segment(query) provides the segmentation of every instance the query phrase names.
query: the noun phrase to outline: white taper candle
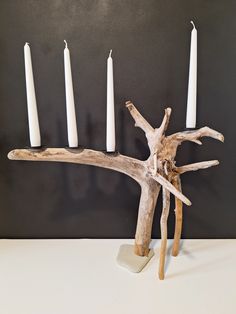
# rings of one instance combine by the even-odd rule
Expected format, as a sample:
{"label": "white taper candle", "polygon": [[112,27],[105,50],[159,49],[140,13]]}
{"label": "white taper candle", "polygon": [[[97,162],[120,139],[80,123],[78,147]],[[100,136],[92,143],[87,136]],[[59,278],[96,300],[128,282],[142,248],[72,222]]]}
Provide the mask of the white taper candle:
{"label": "white taper candle", "polygon": [[187,105],[186,124],[186,128],[195,128],[196,126],[196,118],[197,86],[197,31],[193,22],[191,21],[193,28],[191,34],[191,39],[190,56],[189,73],[188,92]]}
{"label": "white taper candle", "polygon": [[64,55],[64,61],[65,81],[66,103],[67,125],[68,139],[68,143],[69,147],[78,147],[78,137],[77,126],[75,108],[74,98],[73,87],[72,74],[71,69],[70,52],[68,48],[67,42],[64,40],[65,44]]}
{"label": "white taper candle", "polygon": [[110,50],[109,56],[107,60],[107,105],[106,136],[106,148],[107,152],[114,152],[116,143],[115,142],[115,123],[114,102],[114,91],[113,70],[113,61],[111,56],[112,50]]}
{"label": "white taper candle", "polygon": [[34,80],[32,67],[31,52],[30,48],[29,43],[25,43],[24,48],[25,73],[26,84],[27,104],[28,115],[29,131],[30,143],[31,147],[40,147],[41,145],[41,140],[39,124],[38,118],[37,105],[36,99],[35,92]]}

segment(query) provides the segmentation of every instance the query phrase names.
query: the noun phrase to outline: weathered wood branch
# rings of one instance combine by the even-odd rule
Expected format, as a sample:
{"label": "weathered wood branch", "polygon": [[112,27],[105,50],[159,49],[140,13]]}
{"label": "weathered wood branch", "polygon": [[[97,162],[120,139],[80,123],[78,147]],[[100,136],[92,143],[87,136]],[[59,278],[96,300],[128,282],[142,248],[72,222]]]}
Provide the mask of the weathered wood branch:
{"label": "weathered wood branch", "polygon": [[167,242],[167,234],[168,236],[167,227],[167,223],[169,214],[170,202],[170,193],[164,187],[163,189],[163,197],[162,195],[163,201],[163,206],[160,224],[161,232],[161,244],[160,253],[159,272],[159,279],[162,280],[164,279],[165,267],[165,261]]}
{"label": "weathered wood branch", "polygon": [[165,114],[162,122],[160,128],[159,126],[160,134],[160,135],[164,135],[165,131],[166,131],[169,124],[169,122],[172,110],[170,109],[172,108],[169,108],[165,109]]}
{"label": "weathered wood branch", "polygon": [[11,160],[45,161],[61,162],[72,163],[90,165],[109,169],[117,171],[125,174],[131,177],[139,183],[140,183],[145,173],[145,166],[140,160],[117,153],[112,154],[94,150],[90,149],[77,149],[55,148],[49,148],[40,150],[36,149],[16,149],[12,151],[8,154],[8,158]]}
{"label": "weathered wood branch", "polygon": [[224,142],[224,136],[220,133],[208,127],[203,127],[199,129],[191,131],[178,132],[169,136],[172,140],[176,140],[177,142],[190,141],[195,141],[203,137],[209,137],[213,138],[222,142]]}
{"label": "weathered wood branch", "polygon": [[145,133],[150,151],[151,157],[156,154],[161,150],[162,146],[161,144],[162,138],[168,126],[171,113],[171,108],[167,108],[165,111],[165,114],[162,122],[160,127],[158,128],[153,128],[139,112],[133,104],[133,103],[129,101],[125,104],[128,109],[135,122],[135,126],[141,128]]}
{"label": "weathered wood branch", "polygon": [[149,246],[151,239],[152,226],[153,222],[153,218],[157,200],[161,185],[151,179],[147,181],[142,183],[141,188],[141,194],[138,213],[138,217],[135,238],[135,254],[142,256],[147,256],[149,252]]}
{"label": "weathered wood branch", "polygon": [[190,200],[186,197],[169,182],[171,181],[169,181],[159,174],[157,173],[151,177],[155,180],[160,184],[166,189],[173,194],[183,202],[187,205],[190,206],[191,204]]}
{"label": "weathered wood branch", "polygon": [[131,177],[135,180],[142,185],[143,182],[150,181],[149,179],[152,178],[160,184],[166,187],[166,189],[181,199],[188,205],[191,204],[189,200],[177,190],[175,188],[172,184],[158,173],[154,176],[148,174],[148,168],[147,164],[137,159],[133,158],[117,153],[111,154],[107,154],[104,152],[97,151],[89,149],[76,149],[54,148],[48,148],[44,150],[40,150],[16,149],[12,151],[8,154],[8,158],[12,160],[44,161],[64,162],[82,164],[96,166],[113,170],[123,173]]}
{"label": "weathered wood branch", "polygon": [[154,129],[140,113],[136,108],[131,101],[127,101],[126,104],[126,106],[128,109],[135,122],[135,127],[137,127],[141,128],[144,132],[146,134],[147,134],[154,131]]}
{"label": "weathered wood branch", "polygon": [[135,253],[142,256],[147,255],[149,251],[149,244],[151,240],[151,235],[153,219],[156,204],[161,186],[163,190],[163,208],[160,225],[162,238],[161,247],[159,273],[160,279],[164,279],[164,269],[167,238],[167,221],[169,212],[170,200],[170,192],[175,196],[175,203],[176,225],[172,255],[177,255],[179,250],[179,243],[181,235],[182,225],[182,202],[189,206],[191,201],[182,194],[180,179],[180,175],[188,171],[194,171],[218,165],[218,160],[200,162],[192,164],[177,167],[175,164],[175,158],[178,146],[184,141],[191,141],[202,145],[200,138],[206,136],[216,139],[223,142],[224,138],[222,134],[205,126],[199,130],[180,132],[167,136],[164,135],[168,125],[171,113],[171,109],[167,108],[161,124],[159,128],[153,128],[130,101],[125,104],[135,122],[135,126],[141,128],[145,133],[150,151],[150,155],[148,159],[144,161],[117,153],[109,153],[88,149],[51,148],[43,149],[15,149],[8,154],[8,158],[12,160],[45,161],[64,162],[91,165],[105,168],[120,172],[129,176],[141,185],[141,194],[139,206],[138,217],[135,239]]}
{"label": "weathered wood branch", "polygon": [[224,136],[220,133],[208,127],[204,127],[199,129],[198,130],[190,131],[179,132],[168,136],[163,139],[163,148],[159,155],[160,160],[161,159],[165,158],[169,160],[174,160],[176,155],[178,146],[182,144],[181,143],[185,141],[189,141],[194,142],[200,145],[202,144],[199,138],[206,137],[210,137],[219,141],[224,142]]}
{"label": "weathered wood branch", "polygon": [[[172,250],[172,254],[173,256],[177,256],[179,252],[179,246],[182,230],[183,210],[183,206],[182,201],[175,197],[175,229],[173,245]],[[172,180],[173,185],[181,192],[182,192],[180,176],[178,175],[176,175]]]}
{"label": "weathered wood branch", "polygon": [[217,160],[212,160],[210,161],[205,161],[191,164],[178,167],[175,168],[175,171],[180,174],[182,174],[186,172],[192,171],[196,171],[202,169],[206,169],[210,167],[219,165],[219,161]]}

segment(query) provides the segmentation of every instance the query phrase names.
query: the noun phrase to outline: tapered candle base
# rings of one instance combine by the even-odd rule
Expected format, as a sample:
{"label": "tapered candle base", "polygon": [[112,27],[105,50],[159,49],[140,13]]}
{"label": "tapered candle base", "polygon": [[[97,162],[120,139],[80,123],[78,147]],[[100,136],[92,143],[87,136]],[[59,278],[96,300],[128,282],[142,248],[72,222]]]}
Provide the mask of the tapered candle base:
{"label": "tapered candle base", "polygon": [[111,156],[115,156],[119,155],[119,151],[102,151],[103,153]]}
{"label": "tapered candle base", "polygon": [[78,153],[82,152],[85,148],[86,147],[80,145],[76,147],[72,147],[66,146],[65,148],[66,150],[72,153]]}
{"label": "tapered candle base", "polygon": [[39,146],[26,146],[25,148],[32,151],[42,151],[46,149],[46,146],[41,146],[43,145]]}
{"label": "tapered candle base", "polygon": [[194,128],[187,128],[186,126],[185,130],[188,131],[192,131],[198,129],[196,127]]}

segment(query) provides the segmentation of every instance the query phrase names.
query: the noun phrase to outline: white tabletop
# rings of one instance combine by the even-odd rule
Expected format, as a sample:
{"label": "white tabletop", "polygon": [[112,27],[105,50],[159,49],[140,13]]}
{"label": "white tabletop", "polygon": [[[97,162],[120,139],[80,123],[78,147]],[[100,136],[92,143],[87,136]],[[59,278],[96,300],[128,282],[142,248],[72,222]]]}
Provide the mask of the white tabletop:
{"label": "white tabletop", "polygon": [[155,255],[142,272],[138,274],[131,273],[117,265],[116,256],[120,245],[126,243],[133,243],[133,240],[121,240],[0,240],[0,313],[5,314],[116,314],[174,314],[236,314],[236,240],[184,240],[179,257],[170,257],[171,240],[169,242],[165,280],[161,281],[157,279],[158,255],[161,240],[154,240],[152,244],[155,249]]}

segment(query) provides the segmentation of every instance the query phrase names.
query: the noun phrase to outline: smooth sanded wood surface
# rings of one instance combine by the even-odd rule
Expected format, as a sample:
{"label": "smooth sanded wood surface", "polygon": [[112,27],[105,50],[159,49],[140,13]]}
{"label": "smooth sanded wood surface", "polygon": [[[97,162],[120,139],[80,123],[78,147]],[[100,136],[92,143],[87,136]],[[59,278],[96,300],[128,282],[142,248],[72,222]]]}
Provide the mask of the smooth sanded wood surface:
{"label": "smooth sanded wood surface", "polygon": [[235,287],[236,277],[236,240],[184,240],[181,244],[181,249],[178,257],[170,257],[172,245],[168,244],[166,262],[168,270],[165,280],[160,282],[157,277],[157,265],[159,258],[160,240],[155,240],[151,243],[155,250],[155,255],[140,274],[131,273],[117,265],[116,258],[120,245],[127,243],[131,244],[134,240],[0,240],[0,298],[0,313],[9,314],[81,314],[131,314],[158,314],[183,314],[187,313],[196,314],[235,314],[236,302],[236,291]]}

